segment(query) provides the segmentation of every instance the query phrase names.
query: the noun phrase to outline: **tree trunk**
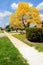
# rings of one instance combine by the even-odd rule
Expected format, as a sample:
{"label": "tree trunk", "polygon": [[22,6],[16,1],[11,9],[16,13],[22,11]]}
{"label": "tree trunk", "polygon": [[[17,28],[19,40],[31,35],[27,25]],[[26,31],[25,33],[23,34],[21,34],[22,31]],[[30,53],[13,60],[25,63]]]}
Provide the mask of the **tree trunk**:
{"label": "tree trunk", "polygon": [[27,27],[31,26],[30,25],[30,23],[27,23]]}
{"label": "tree trunk", "polygon": [[24,20],[24,14],[22,17],[22,22],[24,27],[26,27]]}
{"label": "tree trunk", "polygon": [[42,23],[42,28],[43,26],[43,21]]}

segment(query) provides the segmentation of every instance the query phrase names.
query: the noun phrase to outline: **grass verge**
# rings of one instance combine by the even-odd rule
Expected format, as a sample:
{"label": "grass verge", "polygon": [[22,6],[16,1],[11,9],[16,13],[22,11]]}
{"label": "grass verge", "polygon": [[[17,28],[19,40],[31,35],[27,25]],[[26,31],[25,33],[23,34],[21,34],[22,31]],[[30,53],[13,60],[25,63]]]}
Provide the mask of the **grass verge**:
{"label": "grass verge", "polygon": [[17,47],[16,49],[7,37],[3,37],[1,38],[0,39],[0,65],[28,65],[27,62],[22,56],[17,49]]}
{"label": "grass verge", "polygon": [[2,33],[4,32],[0,30],[0,33]]}
{"label": "grass verge", "polygon": [[14,34],[13,36],[24,42],[30,46],[31,46],[35,47],[38,51],[43,52],[43,43],[41,44],[42,43],[39,44],[35,43],[33,44],[29,42],[27,42],[25,41],[26,37],[26,34]]}

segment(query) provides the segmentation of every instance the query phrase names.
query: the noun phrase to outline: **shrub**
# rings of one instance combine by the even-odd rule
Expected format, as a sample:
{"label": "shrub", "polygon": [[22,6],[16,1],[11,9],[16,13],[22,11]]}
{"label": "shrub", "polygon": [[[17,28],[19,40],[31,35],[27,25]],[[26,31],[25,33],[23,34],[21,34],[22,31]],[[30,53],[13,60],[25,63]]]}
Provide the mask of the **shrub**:
{"label": "shrub", "polygon": [[37,28],[33,27],[35,28],[27,28],[26,31],[26,36],[29,41],[36,42],[43,42],[43,28]]}
{"label": "shrub", "polygon": [[7,25],[5,28],[6,31],[9,32],[11,31],[10,26],[11,25]]}

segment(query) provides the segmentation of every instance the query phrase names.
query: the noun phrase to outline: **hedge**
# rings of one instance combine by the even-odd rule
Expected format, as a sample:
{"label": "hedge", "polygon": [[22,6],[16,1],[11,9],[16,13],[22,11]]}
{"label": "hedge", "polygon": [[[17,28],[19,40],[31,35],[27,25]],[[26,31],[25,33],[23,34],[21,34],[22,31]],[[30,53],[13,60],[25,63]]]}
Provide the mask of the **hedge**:
{"label": "hedge", "polygon": [[29,41],[36,42],[43,42],[43,28],[37,28],[33,27],[35,28],[27,28],[26,31],[26,37]]}

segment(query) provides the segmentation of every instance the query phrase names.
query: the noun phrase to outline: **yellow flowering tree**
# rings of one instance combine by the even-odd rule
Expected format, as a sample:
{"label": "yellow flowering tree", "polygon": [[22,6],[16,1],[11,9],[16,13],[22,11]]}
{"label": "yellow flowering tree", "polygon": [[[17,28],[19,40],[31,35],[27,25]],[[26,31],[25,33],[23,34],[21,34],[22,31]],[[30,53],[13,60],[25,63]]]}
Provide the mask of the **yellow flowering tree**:
{"label": "yellow flowering tree", "polygon": [[17,8],[15,13],[12,14],[9,18],[10,24],[21,28],[23,28],[27,25],[26,24],[30,25],[28,24],[33,23],[37,24],[37,26],[38,28],[40,24],[41,27],[40,16],[38,15],[40,15],[37,9],[32,7],[30,7],[30,5],[28,3],[24,2],[19,2],[18,4],[18,8]]}
{"label": "yellow flowering tree", "polygon": [[16,27],[21,28],[21,29],[25,27],[22,25],[22,23],[18,17],[16,13],[12,13],[14,14],[11,14],[9,18],[10,26],[11,27],[15,26]]}

